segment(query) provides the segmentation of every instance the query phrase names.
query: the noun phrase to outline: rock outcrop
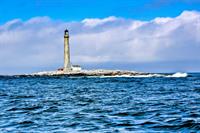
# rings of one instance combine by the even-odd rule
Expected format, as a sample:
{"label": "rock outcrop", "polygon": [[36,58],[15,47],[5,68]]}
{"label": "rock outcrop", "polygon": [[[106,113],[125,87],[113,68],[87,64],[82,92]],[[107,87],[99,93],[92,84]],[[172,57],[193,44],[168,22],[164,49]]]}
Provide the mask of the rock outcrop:
{"label": "rock outcrop", "polygon": [[79,71],[70,71],[66,72],[60,71],[56,71],[40,72],[31,74],[31,75],[36,76],[43,76],[48,75],[46,76],[55,75],[55,76],[58,75],[74,76],[132,76],[147,75],[148,73],[139,72],[133,71],[117,70],[83,70]]}

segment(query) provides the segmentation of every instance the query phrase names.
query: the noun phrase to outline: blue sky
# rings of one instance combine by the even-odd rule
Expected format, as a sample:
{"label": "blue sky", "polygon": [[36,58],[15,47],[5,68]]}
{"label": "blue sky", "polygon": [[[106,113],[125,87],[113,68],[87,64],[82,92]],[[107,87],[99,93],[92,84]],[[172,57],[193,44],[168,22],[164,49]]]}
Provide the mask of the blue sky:
{"label": "blue sky", "polygon": [[200,9],[200,0],[123,0],[119,1],[113,0],[31,0],[1,0],[0,7],[0,74],[14,74],[29,73],[48,70],[54,70],[63,66],[63,32],[67,26],[70,32],[70,37],[71,59],[73,64],[78,64],[86,68],[94,69],[96,68],[119,69],[126,69],[150,72],[175,72],[179,71],[186,72],[193,72],[200,71]]}
{"label": "blue sky", "polygon": [[19,18],[25,20],[38,16],[48,16],[54,19],[58,19],[68,21],[76,21],[81,20],[85,18],[102,18],[110,16],[114,16],[128,18],[143,20],[148,20],[152,19],[156,17],[174,17],[178,15],[185,10],[200,10],[200,0],[122,0],[118,1],[114,0],[28,0],[30,1],[24,0],[1,0],[0,5],[0,22],[3,23],[7,21],[12,19]]}

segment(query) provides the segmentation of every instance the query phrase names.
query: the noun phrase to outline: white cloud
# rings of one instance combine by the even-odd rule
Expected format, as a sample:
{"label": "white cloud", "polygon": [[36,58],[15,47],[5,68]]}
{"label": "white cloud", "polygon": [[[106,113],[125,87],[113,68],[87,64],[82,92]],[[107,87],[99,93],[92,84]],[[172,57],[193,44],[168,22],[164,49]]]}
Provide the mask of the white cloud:
{"label": "white cloud", "polygon": [[170,17],[163,18],[165,17],[158,17],[154,19],[153,22],[155,22],[157,24],[164,24],[169,22],[174,19],[170,18]]}
{"label": "white cloud", "polygon": [[117,18],[113,16],[112,16],[102,19],[95,18],[89,19],[88,18],[83,20],[82,23],[86,26],[93,27],[101,25],[105,23],[112,22],[117,20]]}
{"label": "white cloud", "polygon": [[139,62],[176,61],[200,61],[200,13],[195,11],[184,11],[181,15],[174,18],[165,17],[164,19],[159,17],[149,21],[143,21],[121,18],[112,16],[107,18],[101,19],[96,18],[86,19],[80,22],[66,22],[54,20],[47,17],[38,17],[25,21],[20,20],[18,19],[12,20],[0,26],[0,69],[3,67],[28,67],[28,68],[37,67],[61,66],[63,62],[63,32],[67,26],[70,31],[70,41],[72,62],[77,63],[126,62],[135,63]]}

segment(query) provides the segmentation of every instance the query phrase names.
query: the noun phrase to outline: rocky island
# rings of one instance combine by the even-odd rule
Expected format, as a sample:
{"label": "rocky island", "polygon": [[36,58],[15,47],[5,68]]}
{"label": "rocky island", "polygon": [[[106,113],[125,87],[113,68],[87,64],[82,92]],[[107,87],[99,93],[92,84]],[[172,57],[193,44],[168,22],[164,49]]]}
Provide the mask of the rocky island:
{"label": "rocky island", "polygon": [[120,76],[124,77],[135,76],[142,76],[149,75],[149,73],[138,72],[134,71],[120,70],[102,70],[99,69],[95,70],[85,70],[73,71],[69,71],[65,72],[57,70],[57,71],[40,72],[31,74],[31,75],[36,76],[41,76],[46,75],[51,76],[49,75],[54,76],[62,75],[71,76],[117,76],[121,77]]}

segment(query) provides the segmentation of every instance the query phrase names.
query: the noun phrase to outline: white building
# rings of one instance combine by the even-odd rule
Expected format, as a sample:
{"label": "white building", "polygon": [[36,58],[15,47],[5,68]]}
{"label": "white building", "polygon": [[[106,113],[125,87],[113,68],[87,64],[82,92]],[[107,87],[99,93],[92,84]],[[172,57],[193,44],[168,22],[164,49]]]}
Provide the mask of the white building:
{"label": "white building", "polygon": [[72,71],[81,71],[82,70],[81,66],[77,65],[72,65],[71,67]]}

